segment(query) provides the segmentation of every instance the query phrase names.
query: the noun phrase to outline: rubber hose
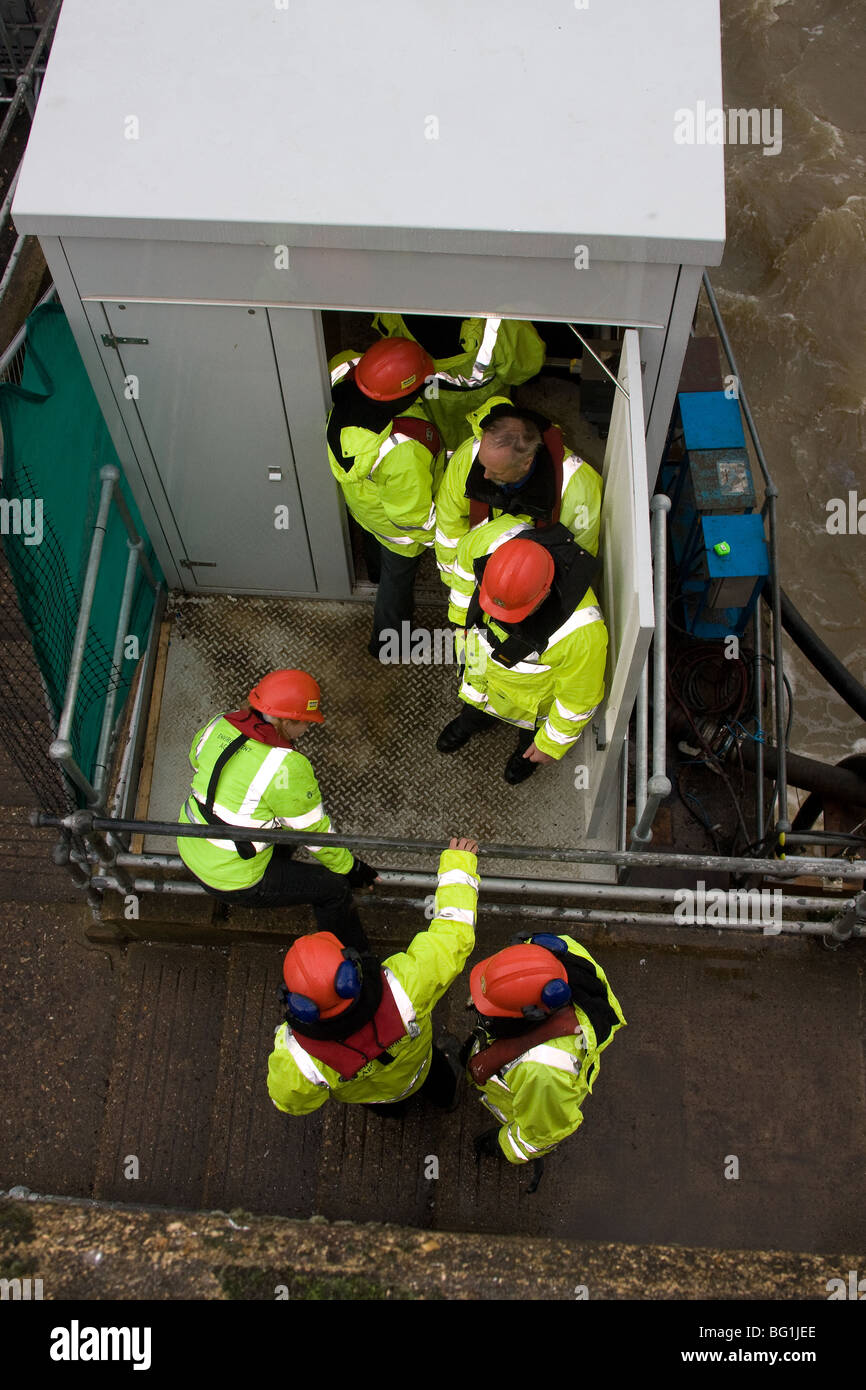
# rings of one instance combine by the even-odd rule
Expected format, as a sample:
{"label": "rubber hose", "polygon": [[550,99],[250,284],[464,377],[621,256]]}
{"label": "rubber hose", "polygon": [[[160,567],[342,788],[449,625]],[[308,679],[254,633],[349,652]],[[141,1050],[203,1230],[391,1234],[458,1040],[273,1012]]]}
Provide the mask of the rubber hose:
{"label": "rubber hose", "polygon": [[[823,811],[825,802],[831,798],[820,792],[812,791],[799,809],[792,824],[792,832],[802,832],[811,829]],[[835,766],[839,768],[851,770],[866,779],[866,755],[851,755],[839,761]]]}
{"label": "rubber hose", "polygon": [[[802,616],[784,590],[780,590],[782,627],[818,672],[860,718],[866,721],[866,688],[851,674],[840,660],[827,646]],[[772,607],[772,593],[769,585],[764,586],[763,597],[768,606]]]}
{"label": "rubber hose", "polygon": [[[866,806],[866,777],[857,775],[856,771],[839,766],[835,766],[788,751],[787,758],[787,780],[789,785],[818,793],[827,799],[857,806]],[[777,751],[774,745],[764,744],[764,774],[767,779],[777,776]],[[740,746],[745,767],[752,773],[756,765],[756,743],[751,739],[745,739]]]}

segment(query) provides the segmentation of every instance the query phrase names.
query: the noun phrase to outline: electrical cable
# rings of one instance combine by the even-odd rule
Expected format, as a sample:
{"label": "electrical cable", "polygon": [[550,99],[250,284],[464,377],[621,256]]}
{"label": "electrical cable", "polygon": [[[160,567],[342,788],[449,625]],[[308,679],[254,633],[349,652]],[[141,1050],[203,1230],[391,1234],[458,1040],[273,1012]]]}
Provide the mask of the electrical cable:
{"label": "electrical cable", "polygon": [[[668,695],[679,705],[705,754],[707,766],[721,777],[732,802],[738,823],[731,844],[730,853],[734,854],[740,834],[748,846],[750,838],[741,803],[729,776],[713,743],[718,737],[721,722],[717,718],[715,731],[710,740],[698,725],[695,715],[707,717],[730,711],[732,719],[738,720],[748,698],[751,684],[749,668],[741,656],[726,657],[720,644],[701,642],[699,646],[679,653],[668,672]],[[713,661],[718,669],[714,680],[704,673],[701,685],[700,668]]]}

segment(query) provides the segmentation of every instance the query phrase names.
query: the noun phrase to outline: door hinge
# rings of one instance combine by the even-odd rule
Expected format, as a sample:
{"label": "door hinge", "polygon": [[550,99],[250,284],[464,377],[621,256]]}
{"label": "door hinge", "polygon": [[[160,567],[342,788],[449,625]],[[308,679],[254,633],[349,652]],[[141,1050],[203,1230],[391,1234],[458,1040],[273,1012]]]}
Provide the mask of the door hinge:
{"label": "door hinge", "polygon": [[138,337],[130,337],[118,336],[111,334],[101,334],[102,341],[105,346],[116,350],[122,344],[149,345],[149,339]]}
{"label": "door hinge", "polygon": [[180,561],[179,562],[180,566],[187,569],[191,569],[199,567],[217,567],[218,562],[192,562],[185,559]]}

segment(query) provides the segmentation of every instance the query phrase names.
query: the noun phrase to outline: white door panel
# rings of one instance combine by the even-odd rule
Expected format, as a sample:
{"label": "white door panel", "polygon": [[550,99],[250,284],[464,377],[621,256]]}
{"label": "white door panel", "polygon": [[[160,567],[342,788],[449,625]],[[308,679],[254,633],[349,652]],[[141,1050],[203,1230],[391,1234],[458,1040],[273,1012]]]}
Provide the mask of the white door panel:
{"label": "white door panel", "polygon": [[607,697],[594,727],[584,734],[583,751],[589,766],[588,839],[598,833],[605,805],[618,796],[619,761],[640,677],[654,629],[654,619],[650,530],[639,340],[637,330],[629,329],[625,334],[618,379],[627,394],[616,390],[603,470],[604,488],[599,552],[603,563],[601,582],[596,586],[609,634],[609,642],[605,685]]}

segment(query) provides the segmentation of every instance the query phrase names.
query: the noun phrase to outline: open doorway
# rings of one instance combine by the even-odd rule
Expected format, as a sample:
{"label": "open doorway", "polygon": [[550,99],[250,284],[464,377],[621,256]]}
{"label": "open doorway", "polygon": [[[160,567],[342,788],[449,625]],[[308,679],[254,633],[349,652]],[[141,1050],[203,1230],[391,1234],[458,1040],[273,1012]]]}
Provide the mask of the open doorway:
{"label": "open doorway", "polygon": [[[616,389],[611,378],[618,372],[624,330],[618,326],[590,324],[574,325],[588,349],[567,323],[535,321],[527,325],[539,338],[538,369],[527,379],[496,393],[509,394],[516,404],[536,411],[559,425],[570,448],[601,474]],[[362,353],[382,337],[380,316],[369,312],[323,310],[321,314],[325,348],[329,362],[346,350]],[[403,324],[437,362],[460,355],[467,341],[464,317],[402,313]],[[351,516],[349,522],[356,597],[369,597],[375,588],[367,564],[361,529]],[[432,552],[425,556],[416,580],[416,593],[433,601],[444,597]]]}

